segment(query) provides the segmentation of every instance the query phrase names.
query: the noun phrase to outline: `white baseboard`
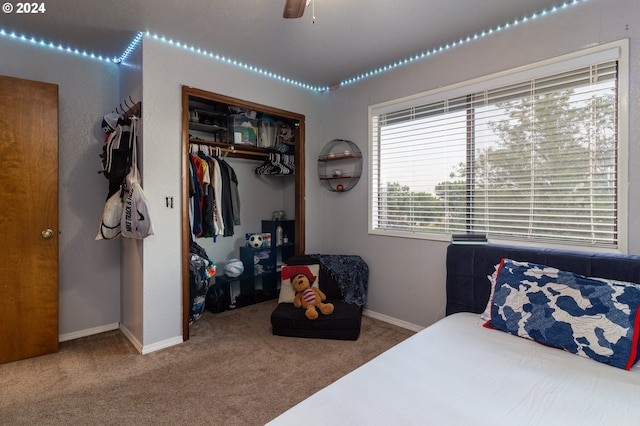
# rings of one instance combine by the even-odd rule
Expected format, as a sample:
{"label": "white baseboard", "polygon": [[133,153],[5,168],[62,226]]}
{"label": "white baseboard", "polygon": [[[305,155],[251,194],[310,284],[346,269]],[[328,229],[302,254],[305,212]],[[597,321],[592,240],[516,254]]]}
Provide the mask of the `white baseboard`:
{"label": "white baseboard", "polygon": [[127,327],[119,323],[113,323],[97,327],[59,335],[59,342],[67,341],[105,332],[119,329],[136,349],[142,354],[146,354],[183,343],[183,338],[180,336],[169,339],[149,345],[144,346],[139,341]]}
{"label": "white baseboard", "polygon": [[122,324],[120,324],[119,327],[121,331],[130,342],[138,351],[138,352],[142,353],[143,346],[128,328]]}
{"label": "white baseboard", "polygon": [[109,331],[116,330],[119,328],[119,323],[114,323],[101,326],[69,333],[59,334],[59,342],[62,342],[76,339],[84,337]]}
{"label": "white baseboard", "polygon": [[173,346],[183,343],[183,339],[182,336],[179,336],[161,341],[150,345],[142,345],[139,341],[125,326],[121,324],[120,329],[122,332],[136,349],[143,355]]}
{"label": "white baseboard", "polygon": [[364,308],[363,315],[386,322],[412,331],[418,332],[424,329],[426,327],[421,326],[392,317],[372,311]]}
{"label": "white baseboard", "polygon": [[[142,354],[146,354],[183,343],[183,337],[179,336],[149,345],[144,346],[138,340],[124,325],[117,323],[113,323],[97,327],[59,335],[59,342],[67,341],[105,332],[119,329],[137,350]],[[363,310],[363,315],[376,319],[407,329],[417,332],[425,328],[421,326],[366,309]]]}
{"label": "white baseboard", "polygon": [[177,336],[172,338],[168,339],[149,345],[143,346],[141,353],[146,354],[177,345],[182,344],[183,342],[183,336]]}

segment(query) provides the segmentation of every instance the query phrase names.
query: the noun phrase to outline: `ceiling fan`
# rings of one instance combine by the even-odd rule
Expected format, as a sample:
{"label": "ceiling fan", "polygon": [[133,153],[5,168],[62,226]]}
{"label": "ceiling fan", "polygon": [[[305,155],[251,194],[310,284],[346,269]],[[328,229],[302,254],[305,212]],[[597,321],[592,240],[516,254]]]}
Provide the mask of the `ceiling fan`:
{"label": "ceiling fan", "polygon": [[288,19],[293,18],[299,18],[303,16],[306,5],[308,7],[312,0],[286,0],[285,9],[284,7],[283,17]]}

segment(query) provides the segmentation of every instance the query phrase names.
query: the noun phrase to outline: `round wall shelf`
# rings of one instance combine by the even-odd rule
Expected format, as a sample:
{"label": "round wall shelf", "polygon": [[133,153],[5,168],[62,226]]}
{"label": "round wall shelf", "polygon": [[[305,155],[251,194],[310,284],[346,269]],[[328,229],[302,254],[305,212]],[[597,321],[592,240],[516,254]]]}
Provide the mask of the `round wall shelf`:
{"label": "round wall shelf", "polygon": [[318,158],[318,174],[320,181],[326,189],[335,192],[346,192],[353,188],[358,182],[361,176],[362,170],[362,155],[357,145],[350,141],[339,139],[334,139],[325,145]]}

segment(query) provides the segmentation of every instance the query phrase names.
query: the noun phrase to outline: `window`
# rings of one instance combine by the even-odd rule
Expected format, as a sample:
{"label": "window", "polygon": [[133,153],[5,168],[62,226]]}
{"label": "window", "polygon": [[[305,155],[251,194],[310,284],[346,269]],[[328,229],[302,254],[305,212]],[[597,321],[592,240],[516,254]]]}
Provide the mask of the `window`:
{"label": "window", "polygon": [[443,239],[459,233],[485,233],[489,238],[620,249],[625,243],[626,193],[621,178],[626,179],[626,135],[622,130],[627,116],[620,108],[622,95],[626,97],[626,43],[620,42],[467,83],[420,95],[370,107],[370,232],[376,234]]}

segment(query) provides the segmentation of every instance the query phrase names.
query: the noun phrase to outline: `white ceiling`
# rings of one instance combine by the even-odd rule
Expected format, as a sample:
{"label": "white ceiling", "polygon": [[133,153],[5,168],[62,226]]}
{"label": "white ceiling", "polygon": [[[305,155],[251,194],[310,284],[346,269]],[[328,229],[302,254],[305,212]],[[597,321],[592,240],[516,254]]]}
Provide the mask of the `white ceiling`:
{"label": "white ceiling", "polygon": [[285,0],[45,0],[46,13],[39,14],[3,13],[0,20],[0,29],[18,34],[109,57],[119,57],[138,31],[147,31],[255,66],[310,85],[332,86],[357,75],[493,28],[562,5],[562,1],[552,0],[315,0],[315,23],[312,18],[313,4],[307,7],[303,18],[286,20],[282,16]]}

